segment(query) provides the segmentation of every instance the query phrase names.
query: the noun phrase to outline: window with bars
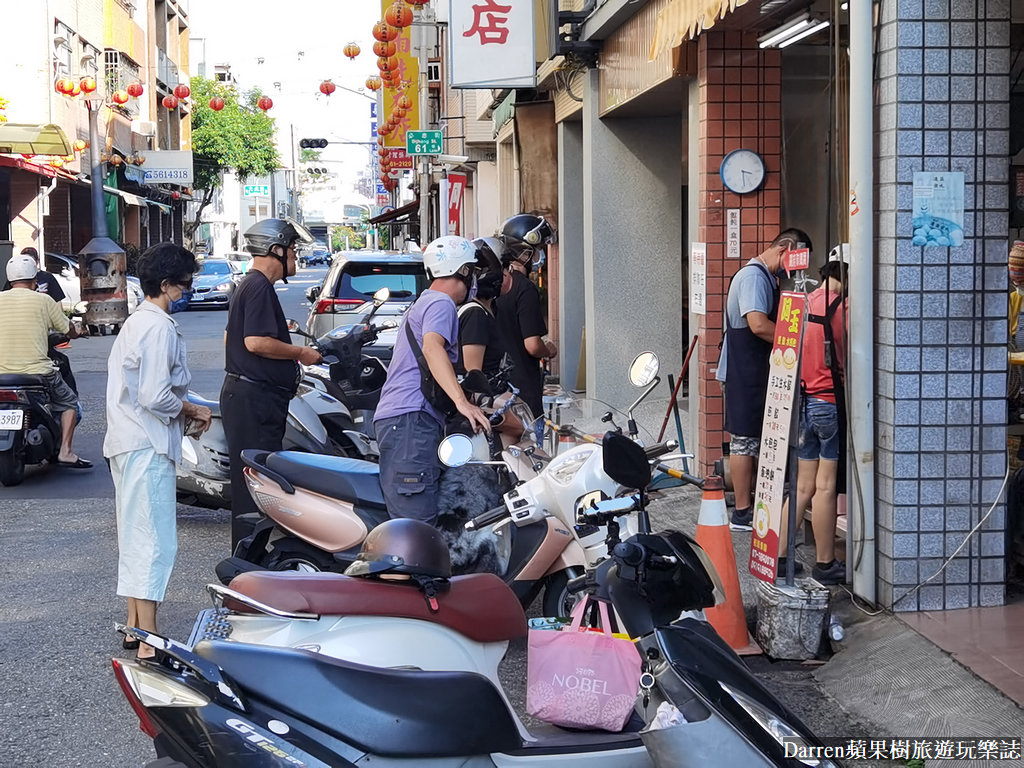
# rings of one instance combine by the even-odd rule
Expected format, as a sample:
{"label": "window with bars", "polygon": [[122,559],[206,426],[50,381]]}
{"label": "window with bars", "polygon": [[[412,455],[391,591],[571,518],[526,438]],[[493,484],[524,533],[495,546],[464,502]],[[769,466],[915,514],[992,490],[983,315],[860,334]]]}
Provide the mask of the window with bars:
{"label": "window with bars", "polygon": [[[104,54],[104,77],[107,95],[119,90],[126,90],[127,86],[132,83],[140,82],[140,66],[125,54],[115,49],[105,49]],[[136,116],[139,112],[137,102],[131,100],[119,108],[131,117]]]}

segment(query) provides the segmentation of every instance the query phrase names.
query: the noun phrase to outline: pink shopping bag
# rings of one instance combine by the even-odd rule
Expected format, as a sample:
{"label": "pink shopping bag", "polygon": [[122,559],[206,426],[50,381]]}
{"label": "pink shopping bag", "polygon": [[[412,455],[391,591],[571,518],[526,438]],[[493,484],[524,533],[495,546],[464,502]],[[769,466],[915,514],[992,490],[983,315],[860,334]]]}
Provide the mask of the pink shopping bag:
{"label": "pink shopping bag", "polygon": [[580,631],[580,626],[589,598],[580,601],[573,611],[571,627],[563,631],[530,630],[528,642],[528,671],[527,712],[534,717],[564,727],[621,731],[630,716],[637,696],[641,669],[641,658],[632,641],[612,637],[606,603],[598,601],[604,634]]}

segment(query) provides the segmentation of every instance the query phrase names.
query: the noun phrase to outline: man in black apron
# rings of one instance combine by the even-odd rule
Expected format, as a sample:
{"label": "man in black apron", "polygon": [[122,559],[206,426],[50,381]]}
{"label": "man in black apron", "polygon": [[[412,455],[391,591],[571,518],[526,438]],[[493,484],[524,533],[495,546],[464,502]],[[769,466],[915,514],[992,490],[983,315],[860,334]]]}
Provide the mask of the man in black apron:
{"label": "man in black apron", "polygon": [[760,441],[779,294],[779,279],[787,274],[782,263],[788,250],[798,248],[811,248],[811,241],[806,233],[798,229],[786,229],[775,238],[765,251],[750,261],[733,276],[728,293],[725,315],[726,324],[724,344],[719,363],[718,379],[724,382],[725,406],[725,430],[731,434],[729,465],[735,496],[735,508],[730,523],[733,530],[752,530],[754,475],[760,448]]}

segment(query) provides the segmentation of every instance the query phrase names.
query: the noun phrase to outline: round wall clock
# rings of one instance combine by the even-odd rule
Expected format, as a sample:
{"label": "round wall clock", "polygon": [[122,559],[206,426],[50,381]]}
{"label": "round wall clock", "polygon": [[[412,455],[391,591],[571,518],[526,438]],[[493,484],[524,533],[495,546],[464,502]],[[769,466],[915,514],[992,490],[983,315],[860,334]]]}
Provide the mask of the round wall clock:
{"label": "round wall clock", "polygon": [[736,194],[746,194],[757,190],[765,180],[765,167],[763,159],[755,151],[748,149],[739,149],[731,152],[723,158],[720,167],[720,176],[725,187]]}

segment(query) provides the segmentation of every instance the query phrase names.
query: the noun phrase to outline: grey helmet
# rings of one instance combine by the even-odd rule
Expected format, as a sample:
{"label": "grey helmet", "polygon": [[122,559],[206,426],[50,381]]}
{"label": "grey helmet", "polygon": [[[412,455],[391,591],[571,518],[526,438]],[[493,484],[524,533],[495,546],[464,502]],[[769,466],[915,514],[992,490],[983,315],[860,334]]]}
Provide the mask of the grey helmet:
{"label": "grey helmet", "polygon": [[281,246],[285,250],[294,243],[308,244],[314,241],[312,234],[302,225],[290,219],[271,218],[258,221],[244,233],[245,249],[255,257],[260,256],[271,256],[278,259],[284,267],[285,274],[283,279],[287,284],[287,254],[283,252],[281,256],[275,256],[271,249],[275,246]]}

